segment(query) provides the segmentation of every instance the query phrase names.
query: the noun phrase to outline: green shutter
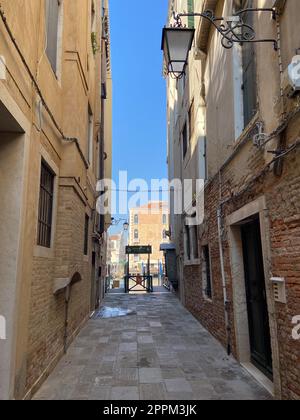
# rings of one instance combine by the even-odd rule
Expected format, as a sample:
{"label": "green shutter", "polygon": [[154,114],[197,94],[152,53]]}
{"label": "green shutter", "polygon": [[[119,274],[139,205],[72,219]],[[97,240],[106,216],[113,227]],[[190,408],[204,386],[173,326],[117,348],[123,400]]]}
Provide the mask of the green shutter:
{"label": "green shutter", "polygon": [[[194,0],[187,0],[188,4],[188,13],[194,13]],[[194,17],[189,17],[188,20],[188,26],[190,29],[194,28]]]}

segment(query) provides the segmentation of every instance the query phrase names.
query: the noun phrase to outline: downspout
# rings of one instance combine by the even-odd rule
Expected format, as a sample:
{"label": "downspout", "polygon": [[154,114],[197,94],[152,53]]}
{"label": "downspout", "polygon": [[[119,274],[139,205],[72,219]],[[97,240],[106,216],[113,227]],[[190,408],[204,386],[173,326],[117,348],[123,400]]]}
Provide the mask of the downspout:
{"label": "downspout", "polygon": [[[278,61],[280,76],[280,91],[281,119],[283,122],[286,118],[287,114],[285,110],[284,92],[283,87],[284,72],[282,56],[281,41],[281,36],[280,17],[279,13],[276,13],[276,19],[277,37],[278,51],[277,49],[278,57]],[[277,155],[279,155],[284,149],[286,145],[286,129],[281,133],[280,133],[277,145]],[[273,171],[275,176],[279,177],[282,175],[283,171],[284,157],[280,158],[275,162]]]}
{"label": "downspout", "polygon": [[[227,294],[226,283],[226,278],[224,261],[224,257],[222,239],[222,206],[220,205],[217,211],[218,229],[219,248],[220,258],[221,272],[222,284],[224,304],[224,315],[225,321],[226,337],[227,353],[229,357],[231,354],[231,340],[230,338],[231,334],[231,330],[229,320],[229,303]],[[221,194],[221,172],[219,172],[220,186],[220,196]]]}

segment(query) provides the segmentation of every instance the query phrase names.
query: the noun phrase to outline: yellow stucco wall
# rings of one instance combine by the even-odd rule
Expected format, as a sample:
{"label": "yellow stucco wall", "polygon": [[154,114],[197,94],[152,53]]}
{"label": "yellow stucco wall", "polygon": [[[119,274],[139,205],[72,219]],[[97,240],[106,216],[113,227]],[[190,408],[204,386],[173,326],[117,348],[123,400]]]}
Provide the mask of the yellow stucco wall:
{"label": "yellow stucco wall", "polygon": [[[82,278],[81,282],[72,287],[69,315],[69,342],[90,313],[91,275],[91,262],[93,249],[99,257],[101,250],[92,240],[97,178],[100,152],[97,135],[101,121],[100,83],[104,78],[101,62],[101,50],[93,53],[91,41],[91,0],[63,0],[59,25],[58,72],[54,74],[45,52],[45,2],[41,0],[3,0],[0,8],[5,14],[7,24],[20,49],[24,63],[14,46],[1,19],[0,22],[0,55],[5,58],[6,68],[5,80],[0,80],[0,103],[21,127],[23,133],[11,135],[22,149],[22,153],[14,150],[11,141],[8,152],[21,171],[21,183],[11,182],[11,188],[21,197],[19,210],[20,226],[16,228],[16,242],[7,257],[16,267],[16,273],[13,279],[15,287],[10,292],[9,328],[7,345],[1,342],[8,366],[0,380],[0,398],[22,398],[39,384],[56,363],[63,350],[65,316],[64,311],[64,295],[53,296],[53,284],[56,279],[72,277],[75,272],[79,272]],[[37,222],[39,199],[40,167],[43,157],[55,173],[55,193],[53,213],[53,229],[51,250],[37,246]],[[107,100],[102,103],[105,108],[105,148],[111,151],[111,129],[112,119],[110,78]],[[93,161],[87,166],[88,134],[88,105],[94,115]],[[96,36],[99,47],[102,34],[102,9],[100,1],[94,1],[96,16]],[[5,170],[4,161],[4,131],[10,129],[4,121],[0,127],[0,172]],[[85,213],[90,217],[88,257],[83,255]],[[25,61],[41,92],[46,104],[39,105],[41,100],[25,66]],[[3,206],[0,215],[0,223],[5,226],[10,209]],[[0,253],[7,248],[5,236],[0,238]],[[0,198],[6,197],[2,188],[10,188],[9,183],[0,185]],[[106,165],[104,173],[106,177],[111,177],[111,165]],[[0,275],[0,291],[5,287],[5,277]],[[61,132],[68,138],[76,138],[76,141],[63,141]],[[57,125],[52,122],[47,106]],[[0,300],[0,315],[2,310],[2,304]]]}

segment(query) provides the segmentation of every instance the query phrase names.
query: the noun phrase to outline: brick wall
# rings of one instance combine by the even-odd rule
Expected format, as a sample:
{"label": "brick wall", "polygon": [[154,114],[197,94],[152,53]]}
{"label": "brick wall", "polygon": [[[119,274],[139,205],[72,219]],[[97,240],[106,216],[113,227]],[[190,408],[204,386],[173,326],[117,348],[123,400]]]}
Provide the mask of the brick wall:
{"label": "brick wall", "polygon": [[91,277],[91,267],[89,263],[91,256],[91,240],[89,244],[89,259],[83,256],[84,244],[84,225],[86,208],[79,196],[72,187],[62,187],[59,189],[57,223],[55,238],[55,258],[34,258],[29,329],[29,349],[27,363],[27,389],[29,390],[41,376],[47,372],[53,362],[61,356],[64,346],[65,322],[65,296],[63,292],[54,297],[53,292],[53,283],[55,278],[65,278],[72,277],[77,271],[83,279],[72,286],[69,306],[68,341],[69,345],[73,336],[89,315],[90,311]]}
{"label": "brick wall", "polygon": [[[286,281],[287,297],[287,305],[276,303],[275,307],[278,341],[281,385],[281,390],[277,390],[281,395],[283,399],[300,399],[300,342],[292,339],[292,318],[300,313],[300,162],[299,149],[285,157],[282,176],[278,177],[271,170],[250,187],[247,191],[223,206],[223,221],[232,213],[265,194],[269,211],[271,262],[271,271],[273,276],[284,277]],[[217,210],[219,203],[219,179],[217,176],[207,187],[205,195],[206,220],[204,226],[200,228],[199,246],[210,244],[211,249],[213,292],[213,302],[205,300],[202,290],[202,269],[201,264],[197,266],[185,266],[184,270],[186,306],[205,327],[225,346],[226,342],[223,297],[217,225]],[[249,177],[249,172],[254,175],[259,173],[263,165],[263,160],[260,152],[253,148],[253,152],[247,154],[248,158],[247,165],[242,171],[238,172],[232,170],[236,162],[229,163],[222,171],[222,198],[229,198],[235,192],[243,189]],[[237,353],[234,323],[232,280],[228,232],[226,227],[223,236],[223,246],[228,297],[230,301],[230,314],[231,340],[233,355],[237,358]],[[290,143],[295,141],[294,133],[289,140]]]}

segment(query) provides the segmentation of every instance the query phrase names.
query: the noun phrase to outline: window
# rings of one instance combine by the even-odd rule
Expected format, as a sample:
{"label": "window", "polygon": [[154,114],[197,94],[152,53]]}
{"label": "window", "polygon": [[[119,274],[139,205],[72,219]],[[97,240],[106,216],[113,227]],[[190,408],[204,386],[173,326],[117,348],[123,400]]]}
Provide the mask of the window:
{"label": "window", "polygon": [[182,133],[182,143],[183,159],[185,159],[187,153],[188,147],[188,137],[187,128],[187,124],[185,123]]}
{"label": "window", "polygon": [[[243,93],[244,113],[244,126],[246,127],[251,121],[255,114],[257,110],[257,91],[256,68],[255,43],[244,43],[242,46],[242,66],[243,74],[242,89]],[[243,18],[245,23],[253,27],[253,13],[246,13]],[[240,2],[241,9],[244,9],[253,7],[253,0],[244,0]]]}
{"label": "window", "polygon": [[137,225],[139,224],[139,217],[136,213],[136,215],[134,215],[134,224]]}
{"label": "window", "polygon": [[208,245],[202,248],[202,268],[203,288],[204,296],[209,299],[212,299],[212,288],[211,269],[210,250]]}
{"label": "window", "polygon": [[165,241],[167,239],[166,230],[164,229],[162,235],[162,237]]}
{"label": "window", "polygon": [[50,248],[51,246],[52,221],[53,209],[54,187],[54,180],[55,176],[47,164],[42,160],[41,168],[40,191],[39,202],[38,225],[38,237],[37,241],[38,245],[43,247]]}
{"label": "window", "polygon": [[191,227],[192,235],[192,241],[193,257],[195,260],[199,258],[199,254],[198,233],[198,226],[196,225]]}
{"label": "window", "polygon": [[87,215],[85,215],[85,220],[84,237],[84,255],[86,256],[88,255],[88,251],[89,233],[89,216]]}
{"label": "window", "polygon": [[190,233],[190,227],[187,225],[185,225],[185,255],[187,260],[190,261],[191,259],[191,250]]}
{"label": "window", "polygon": [[92,165],[93,157],[93,143],[94,121],[92,111],[89,105],[88,110],[88,141],[87,152],[88,162],[91,166]]}
{"label": "window", "polygon": [[167,223],[167,215],[165,214],[164,213],[162,222],[165,226]]}
{"label": "window", "polygon": [[47,42],[46,53],[52,68],[55,73],[57,72],[58,45],[58,35],[59,25],[60,9],[62,0],[46,0],[46,22]]}
{"label": "window", "polygon": [[137,263],[138,263],[140,258],[139,255],[134,255],[134,262]]}
{"label": "window", "polygon": [[134,232],[134,239],[138,240],[139,238],[139,233],[137,229],[135,229]]}

